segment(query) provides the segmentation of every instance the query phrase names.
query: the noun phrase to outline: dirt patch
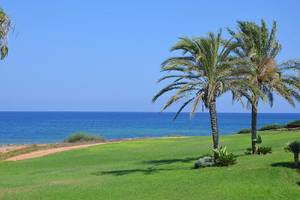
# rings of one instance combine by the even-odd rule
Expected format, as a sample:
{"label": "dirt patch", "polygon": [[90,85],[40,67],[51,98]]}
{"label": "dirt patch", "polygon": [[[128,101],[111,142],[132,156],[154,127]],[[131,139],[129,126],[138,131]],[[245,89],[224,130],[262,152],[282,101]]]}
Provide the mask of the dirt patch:
{"label": "dirt patch", "polygon": [[94,143],[92,144],[83,144],[71,146],[60,147],[47,149],[43,150],[39,150],[28,153],[15,156],[11,157],[5,160],[8,161],[16,161],[29,159],[34,158],[42,157],[48,155],[57,153],[66,151],[78,149],[94,146],[104,144],[106,143]]}
{"label": "dirt patch", "polygon": [[[78,143],[80,144],[72,143],[67,143],[49,144],[45,144],[23,145],[11,145],[0,147],[0,160],[11,161],[15,161],[24,160],[28,159],[41,157],[61,152],[72,150],[89,147],[103,144],[112,143],[118,143],[128,141],[126,142],[132,141],[136,141],[148,139],[146,137],[144,138],[134,138],[124,139],[112,140],[107,142],[87,143]],[[186,138],[183,136],[171,136],[167,137],[159,137],[160,140],[161,139],[166,139],[175,138],[173,139],[182,138]],[[158,139],[158,138],[151,138],[154,139]]]}

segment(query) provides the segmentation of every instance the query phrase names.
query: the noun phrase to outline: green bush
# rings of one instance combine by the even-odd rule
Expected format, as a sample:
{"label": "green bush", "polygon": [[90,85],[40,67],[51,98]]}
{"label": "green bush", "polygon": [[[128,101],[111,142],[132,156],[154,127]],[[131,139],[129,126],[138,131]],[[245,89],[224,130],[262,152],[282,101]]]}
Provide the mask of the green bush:
{"label": "green bush", "polygon": [[[260,155],[265,155],[269,153],[271,154],[272,152],[272,148],[270,147],[266,147],[260,146],[258,147],[257,148],[256,153]],[[247,148],[245,152],[246,155],[251,155],[252,153],[252,148]]]}
{"label": "green bush", "polygon": [[293,153],[299,154],[300,152],[300,141],[293,141],[295,142],[288,143],[286,147],[285,146],[285,150]]}
{"label": "green bush", "polygon": [[226,146],[224,147],[220,147],[219,149],[215,149],[213,150],[214,152],[214,157],[216,165],[221,166],[227,166],[232,165],[236,163],[236,156],[234,154],[230,153],[228,153]]}
{"label": "green bush", "polygon": [[263,126],[263,127],[259,129],[259,131],[274,130],[282,128],[286,127],[284,126],[286,125],[275,124],[271,124],[269,125]]}
{"label": "green bush", "polygon": [[252,148],[250,147],[246,149],[245,154],[246,155],[251,155],[252,153]]}
{"label": "green bush", "polygon": [[271,147],[267,147],[259,146],[257,149],[257,154],[261,155],[259,154],[265,155],[269,153],[270,155],[272,152],[272,148]]}
{"label": "green bush", "polygon": [[230,153],[227,155],[222,156],[217,159],[217,165],[221,166],[225,166],[234,165],[236,162],[236,156],[234,154]]}
{"label": "green bush", "polygon": [[75,133],[71,135],[63,141],[68,143],[85,142],[95,142],[106,141],[100,136],[92,135],[88,133],[83,132],[79,132]]}
{"label": "green bush", "polygon": [[286,127],[287,128],[300,128],[300,120],[296,120],[294,121],[293,121],[287,124]]}
{"label": "green bush", "polygon": [[293,153],[294,155],[294,164],[295,168],[300,168],[299,158],[300,148],[300,141],[296,141],[289,143],[285,148],[285,150]]}
{"label": "green bush", "polygon": [[[259,145],[261,145],[263,141],[261,135],[257,135],[257,139],[256,143],[257,145],[255,153],[260,155],[262,155],[260,154],[265,155],[269,153],[272,153],[272,148],[270,147],[264,147]],[[248,155],[252,154],[252,148],[247,148],[245,152],[246,155]]]}
{"label": "green bush", "polygon": [[236,133],[238,134],[246,134],[251,133],[251,129],[247,128],[243,128],[245,129],[241,129],[241,130]]}
{"label": "green bush", "polygon": [[262,137],[259,135],[257,135],[257,140],[256,142],[259,146],[262,142]]}

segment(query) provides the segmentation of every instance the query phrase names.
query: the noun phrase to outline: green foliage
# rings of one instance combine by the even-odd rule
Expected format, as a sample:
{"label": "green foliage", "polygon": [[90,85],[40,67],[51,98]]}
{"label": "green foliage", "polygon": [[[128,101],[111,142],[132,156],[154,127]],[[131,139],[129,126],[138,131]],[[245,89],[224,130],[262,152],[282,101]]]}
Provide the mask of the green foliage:
{"label": "green foliage", "polygon": [[272,148],[271,147],[267,147],[259,146],[257,149],[257,154],[262,155],[271,154],[272,152]]}
{"label": "green foliage", "polygon": [[[191,38],[185,37],[180,39],[171,49],[171,51],[179,51],[182,55],[169,58],[162,63],[161,71],[168,74],[158,81],[168,80],[168,85],[159,91],[152,99],[153,103],[164,94],[171,93],[171,95],[161,110],[164,111],[172,105],[182,101],[180,106],[174,118],[175,120],[183,110],[189,105],[191,105],[191,116],[193,116],[201,105],[209,109],[212,120],[215,119],[216,123],[212,123],[212,132],[214,138],[218,138],[217,117],[215,105],[217,98],[227,92],[237,93],[241,87],[247,87],[248,83],[241,78],[237,72],[236,67],[240,60],[232,56],[232,52],[237,46],[233,43],[221,37],[221,30],[217,34],[211,33],[204,37],[197,37]],[[213,140],[214,146],[218,146],[218,141]]]}
{"label": "green foliage", "polygon": [[253,107],[257,104],[257,100],[263,99],[268,101],[272,106],[273,102],[273,93],[275,92],[281,96],[292,105],[295,105],[295,100],[300,100],[299,90],[300,88],[300,82],[299,75],[294,72],[300,71],[300,64],[299,60],[290,60],[286,62],[277,64],[276,59],[281,50],[281,45],[277,39],[277,23],[274,21],[270,30],[265,21],[263,19],[260,24],[248,21],[238,21],[238,31],[227,29],[239,46],[233,51],[242,59],[248,60],[248,62],[239,67],[248,81],[255,85],[259,89],[258,91],[248,90],[241,91],[241,93]]}
{"label": "green foliage", "polygon": [[221,166],[225,166],[234,165],[236,162],[236,156],[232,153],[228,153],[226,146],[225,147],[221,147],[217,149],[213,149],[215,161],[216,165]]}
{"label": "green foliage", "polygon": [[[290,128],[300,128],[300,120],[297,120],[290,122],[286,124],[272,124],[266,125],[260,128],[259,131],[277,130],[279,129]],[[238,133],[238,134],[249,133],[251,132],[251,129],[241,129]]]}
{"label": "green foliage", "polygon": [[0,8],[0,55],[1,53],[0,57],[2,61],[5,57],[6,57],[8,53],[7,38],[9,32],[11,28],[11,22],[8,16],[4,11],[4,10]]}
{"label": "green foliage", "polygon": [[294,155],[294,164],[295,168],[300,168],[299,158],[300,148],[300,141],[295,141],[290,143],[285,147],[285,151],[286,150],[293,153]]}
{"label": "green foliage", "polygon": [[248,21],[238,21],[238,30],[236,31],[228,29],[229,32],[239,46],[234,51],[241,59],[249,61],[248,62],[238,67],[246,79],[248,81],[255,85],[258,90],[243,90],[239,93],[245,97],[252,106],[256,106],[260,99],[267,100],[273,106],[273,94],[275,92],[284,98],[290,105],[295,105],[295,101],[300,100],[299,90],[300,92],[300,79],[299,75],[300,69],[300,60],[291,60],[277,64],[276,59],[281,50],[281,45],[277,38],[277,23],[274,21],[271,28],[268,27],[264,19],[260,24]]}
{"label": "green foliage", "polygon": [[217,159],[217,165],[221,166],[225,166],[234,165],[236,162],[236,156],[232,153],[230,153],[227,155],[222,156]]}
{"label": "green foliage", "polygon": [[245,154],[246,155],[251,155],[252,153],[252,148],[250,147],[246,149]]}
{"label": "green foliage", "polygon": [[277,38],[277,25],[276,21],[273,22],[272,27],[268,27],[264,19],[260,24],[249,21],[237,21],[238,26],[237,31],[228,29],[229,33],[233,37],[235,42],[239,46],[234,51],[239,58],[248,61],[244,64],[238,66],[239,70],[244,73],[245,80],[252,84],[256,90],[249,88],[245,90],[241,89],[237,97],[233,98],[242,102],[243,99],[246,99],[249,105],[253,108],[252,112],[256,112],[257,106],[261,100],[269,102],[272,107],[274,99],[274,93],[284,98],[291,105],[295,106],[295,101],[300,101],[300,64],[299,60],[291,60],[281,63],[277,63],[277,57],[281,50],[281,45]]}
{"label": "green foliage", "polygon": [[285,125],[277,124],[272,124],[264,126],[263,127],[258,130],[260,131],[273,130],[280,129],[285,127]]}
{"label": "green foliage", "polygon": [[7,45],[3,45],[1,48],[1,60],[2,60],[6,57],[8,53],[8,49]]}
{"label": "green foliage", "polygon": [[83,132],[79,132],[75,133],[71,135],[63,141],[68,143],[85,142],[96,142],[105,141],[102,137]]}
{"label": "green foliage", "polygon": [[[261,145],[263,141],[261,135],[257,135],[257,142],[256,142],[258,145],[255,152],[257,153],[255,154],[264,155],[272,153],[272,148],[270,147],[259,146]],[[252,148],[247,148],[245,152],[246,155],[251,155],[252,153]]]}
{"label": "green foliage", "polygon": [[182,38],[171,48],[171,51],[180,51],[184,55],[172,57],[163,62],[161,68],[161,72],[165,72],[169,73],[158,81],[168,80],[172,83],[162,89],[153,97],[152,101],[154,102],[161,96],[171,92],[175,92],[161,109],[163,111],[173,104],[183,100],[182,104],[175,116],[175,120],[183,109],[191,103],[191,115],[193,115],[201,104],[208,108],[210,103],[215,102],[217,97],[229,91],[235,91],[237,87],[245,85],[246,83],[238,78],[234,69],[234,65],[239,61],[230,55],[231,52],[236,46],[230,42],[221,37],[221,31],[218,34],[210,33],[206,37]]}
{"label": "green foliage", "polygon": [[238,134],[247,134],[251,133],[251,129],[247,128],[243,128],[245,129],[241,129],[241,130],[236,133]]}
{"label": "green foliage", "polygon": [[294,120],[296,121],[289,122],[286,126],[286,128],[300,128],[300,120]]}
{"label": "green foliage", "polygon": [[256,142],[258,145],[262,143],[262,137],[259,135],[257,135],[257,141]]}
{"label": "green foliage", "polygon": [[293,141],[295,142],[288,143],[286,147],[285,146],[285,150],[291,152],[295,154],[299,154],[300,152],[300,141]]}

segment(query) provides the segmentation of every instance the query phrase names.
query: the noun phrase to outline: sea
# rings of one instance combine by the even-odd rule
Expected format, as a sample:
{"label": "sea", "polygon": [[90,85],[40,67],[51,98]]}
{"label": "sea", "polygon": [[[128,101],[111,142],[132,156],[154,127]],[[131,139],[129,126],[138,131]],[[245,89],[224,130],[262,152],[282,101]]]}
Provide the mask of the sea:
{"label": "sea", "polygon": [[[92,134],[99,135],[109,140],[146,137],[175,136],[175,135],[188,136],[198,136],[211,135],[209,113],[197,113],[194,117],[190,117],[189,113],[182,113],[176,120],[172,120],[176,113],[133,112],[0,112],[0,144],[25,144],[48,143],[54,143],[61,142],[72,133],[79,132],[87,132]],[[234,134],[239,130],[243,128],[250,128],[251,120],[251,113],[218,113],[219,131],[221,135]],[[258,127],[274,123],[283,124],[300,118],[300,113],[291,114],[283,113],[260,113],[258,116]]]}

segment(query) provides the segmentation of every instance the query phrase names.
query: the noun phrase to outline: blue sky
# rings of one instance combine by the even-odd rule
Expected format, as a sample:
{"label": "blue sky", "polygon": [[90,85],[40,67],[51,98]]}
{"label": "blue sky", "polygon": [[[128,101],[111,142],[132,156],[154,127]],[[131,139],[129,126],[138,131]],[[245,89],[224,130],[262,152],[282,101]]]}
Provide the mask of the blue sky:
{"label": "blue sky", "polygon": [[[262,17],[270,24],[274,18],[278,23],[278,36],[283,46],[279,61],[294,58],[300,58],[300,4],[298,0],[282,1],[199,1],[178,1],[174,0],[158,1],[113,1],[45,0],[41,1],[35,0],[1,0],[0,4],[11,17],[15,25],[15,31],[10,35],[9,42],[10,52],[6,60],[0,63],[0,110],[7,111],[159,111],[164,99],[155,104],[151,104],[151,97],[164,85],[155,83],[161,75],[159,71],[161,62],[173,54],[168,51],[180,36],[197,36],[226,27],[235,27],[236,20],[250,20],[258,22]],[[291,107],[280,98],[276,98],[275,103],[272,109],[267,105],[260,106],[260,112],[300,112],[300,104],[295,108]],[[248,112],[238,104],[232,105],[231,98],[228,94],[218,99],[218,111],[223,112]],[[175,111],[177,107],[175,106],[168,111]]]}

